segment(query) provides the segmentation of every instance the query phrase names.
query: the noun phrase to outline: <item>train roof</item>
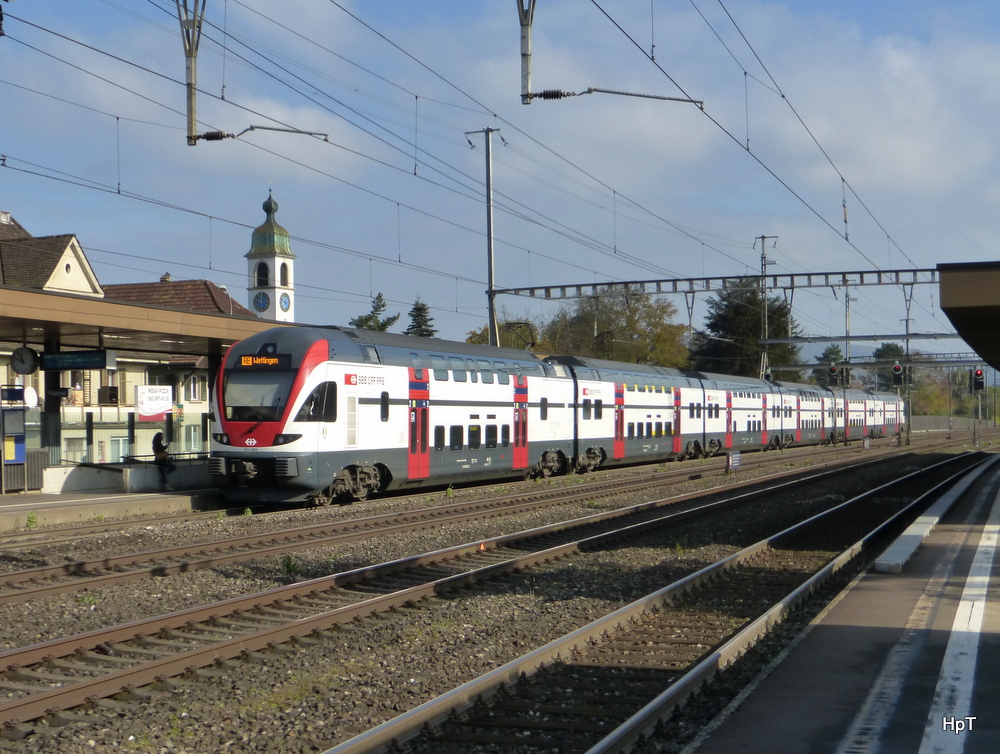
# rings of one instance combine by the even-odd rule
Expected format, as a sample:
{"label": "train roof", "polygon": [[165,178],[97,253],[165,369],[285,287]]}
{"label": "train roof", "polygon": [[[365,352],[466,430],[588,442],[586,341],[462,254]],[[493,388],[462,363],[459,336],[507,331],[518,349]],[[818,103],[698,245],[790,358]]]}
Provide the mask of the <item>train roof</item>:
{"label": "train roof", "polygon": [[412,353],[422,357],[432,355],[472,357],[536,365],[541,370],[542,360],[532,352],[439,339],[335,326],[302,325],[293,327],[278,327],[260,332],[233,347],[254,349],[265,343],[274,343],[278,352],[304,351],[304,345],[324,338],[330,343],[330,356],[348,360],[399,366],[413,365]]}

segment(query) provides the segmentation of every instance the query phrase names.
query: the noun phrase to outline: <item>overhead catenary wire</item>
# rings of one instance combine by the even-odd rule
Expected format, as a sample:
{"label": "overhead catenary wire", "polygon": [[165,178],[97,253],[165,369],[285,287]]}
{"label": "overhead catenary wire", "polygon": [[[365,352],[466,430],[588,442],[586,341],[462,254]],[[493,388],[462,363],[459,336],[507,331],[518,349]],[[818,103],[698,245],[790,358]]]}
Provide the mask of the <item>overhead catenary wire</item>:
{"label": "overhead catenary wire", "polygon": [[[622,208],[630,204],[636,207],[648,212],[640,203],[636,202],[632,202],[625,197],[622,193],[613,188],[608,187],[610,188],[608,196],[611,200],[612,199],[615,206],[612,210],[614,217],[616,221],[621,214]],[[612,244],[605,247],[610,253],[614,253],[615,249],[619,245],[617,241]],[[530,249],[525,249],[529,254],[533,253],[538,254],[539,258],[549,258],[545,254],[534,251]],[[686,235],[691,238],[698,240],[700,240],[696,234],[698,232],[695,230],[695,234],[691,234],[689,231]],[[738,261],[741,265],[745,265],[745,261],[736,257],[731,257],[734,261]],[[574,170],[578,169],[576,165],[572,161],[566,160],[566,163],[573,166]],[[656,213],[650,212],[650,217],[659,220],[656,215]],[[565,263],[565,261],[557,258],[552,258],[555,262]],[[384,197],[386,198],[394,203],[397,203],[395,198]],[[596,247],[597,246],[601,245],[593,240],[595,239],[590,239],[590,243],[594,243]],[[587,242],[583,240],[579,240],[576,242],[584,243],[586,244]],[[719,251],[713,245],[712,247],[713,251]],[[415,147],[412,154],[418,153]],[[412,208],[407,205],[403,205],[410,209]],[[277,155],[283,158],[284,160],[284,155]],[[255,144],[253,148],[259,148]],[[423,148],[419,151],[423,154]],[[240,5],[245,5],[242,3],[237,3]],[[272,154],[277,154],[274,152],[269,152]],[[580,174],[585,174],[582,170]],[[369,155],[363,155],[367,158]],[[552,154],[556,154],[553,151]],[[375,192],[376,195],[379,192]],[[440,217],[435,219],[441,219]],[[567,237],[571,237],[568,234]],[[413,140],[416,142],[416,139]]]}

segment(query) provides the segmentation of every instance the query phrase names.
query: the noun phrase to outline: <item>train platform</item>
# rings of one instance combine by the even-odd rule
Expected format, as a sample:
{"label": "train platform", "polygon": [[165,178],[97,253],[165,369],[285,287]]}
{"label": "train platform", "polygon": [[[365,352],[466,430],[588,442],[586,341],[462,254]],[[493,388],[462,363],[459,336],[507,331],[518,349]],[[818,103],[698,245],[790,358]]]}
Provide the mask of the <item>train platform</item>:
{"label": "train platform", "polygon": [[121,518],[146,514],[207,510],[220,505],[216,488],[204,488],[138,493],[80,492],[52,494],[46,493],[29,493],[0,496],[0,533],[39,526],[92,522],[110,518]]}
{"label": "train platform", "polygon": [[685,754],[938,754],[985,754],[1000,751],[1000,582],[996,536],[1000,526],[1000,497],[994,481],[984,492],[960,501],[945,513],[900,568],[886,567],[864,573],[828,607],[762,679],[685,749]]}

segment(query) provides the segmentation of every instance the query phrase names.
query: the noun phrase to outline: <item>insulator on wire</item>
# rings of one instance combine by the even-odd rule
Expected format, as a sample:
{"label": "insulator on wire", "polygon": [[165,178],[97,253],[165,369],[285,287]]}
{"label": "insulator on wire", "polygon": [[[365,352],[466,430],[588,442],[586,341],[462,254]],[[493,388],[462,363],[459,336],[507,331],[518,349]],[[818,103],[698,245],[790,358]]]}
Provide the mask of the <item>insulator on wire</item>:
{"label": "insulator on wire", "polygon": [[201,135],[199,138],[206,141],[217,141],[222,140],[230,136],[230,135],[224,132],[218,131],[210,131]]}
{"label": "insulator on wire", "polygon": [[560,99],[569,95],[561,90],[543,90],[540,95],[542,99],[549,100]]}

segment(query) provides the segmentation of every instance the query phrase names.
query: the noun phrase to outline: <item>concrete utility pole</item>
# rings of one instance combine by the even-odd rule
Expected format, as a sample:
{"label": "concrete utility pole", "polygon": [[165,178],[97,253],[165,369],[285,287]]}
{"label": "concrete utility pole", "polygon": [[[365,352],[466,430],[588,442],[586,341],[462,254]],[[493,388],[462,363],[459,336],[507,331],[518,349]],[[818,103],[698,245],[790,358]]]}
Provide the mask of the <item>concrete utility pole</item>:
{"label": "concrete utility pole", "polygon": [[[754,239],[761,242],[761,264],[760,293],[762,310],[761,315],[761,321],[762,341],[768,341],[768,289],[766,280],[767,270],[767,265],[772,264],[774,260],[768,260],[766,254],[766,240],[777,240],[778,236],[770,236],[762,235]],[[769,370],[767,347],[763,346],[761,351],[760,372],[760,379],[764,379]]]}
{"label": "concrete utility pole", "polygon": [[521,80],[522,86],[521,98],[522,104],[527,105],[531,103],[531,89],[530,85],[531,77],[530,67],[531,57],[531,31],[536,0],[518,0],[518,11],[521,30]]}
{"label": "concrete utility pole", "polygon": [[197,144],[196,92],[197,78],[197,56],[201,35],[205,7],[207,0],[193,0],[189,10],[188,0],[176,0],[178,17],[180,24],[186,59],[186,75],[188,144],[192,146]]}
{"label": "concrete utility pole", "polygon": [[494,277],[494,264],[492,182],[491,141],[491,135],[500,129],[486,128],[479,131],[466,132],[466,136],[475,133],[483,133],[486,138],[485,146],[486,164],[486,191],[488,286],[487,290],[489,323],[488,322],[489,338],[489,344],[495,347],[499,346],[498,325],[496,316],[495,301],[496,295]]}

